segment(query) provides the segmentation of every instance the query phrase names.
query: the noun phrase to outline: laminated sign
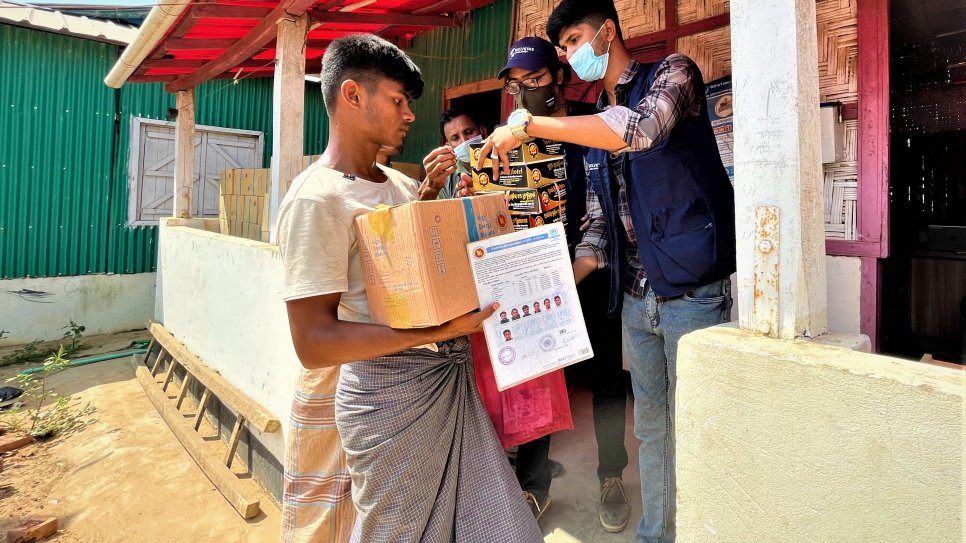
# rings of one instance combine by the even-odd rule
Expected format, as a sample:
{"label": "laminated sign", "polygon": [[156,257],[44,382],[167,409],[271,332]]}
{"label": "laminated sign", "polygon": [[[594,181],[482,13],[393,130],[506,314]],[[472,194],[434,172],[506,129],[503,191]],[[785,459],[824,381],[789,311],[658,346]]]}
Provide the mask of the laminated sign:
{"label": "laminated sign", "polygon": [[[501,391],[593,356],[576,288],[563,224],[554,223],[467,244],[467,249],[479,299],[484,304],[498,302],[500,307],[495,314],[484,322],[484,332],[497,387]],[[529,415],[523,412],[514,414],[516,420],[526,419]]]}

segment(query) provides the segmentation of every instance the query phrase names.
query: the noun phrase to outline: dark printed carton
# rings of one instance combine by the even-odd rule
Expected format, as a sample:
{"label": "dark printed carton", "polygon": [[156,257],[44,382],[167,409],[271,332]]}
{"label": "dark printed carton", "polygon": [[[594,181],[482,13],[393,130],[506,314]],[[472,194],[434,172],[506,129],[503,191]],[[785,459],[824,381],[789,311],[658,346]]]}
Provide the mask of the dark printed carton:
{"label": "dark printed carton", "polygon": [[[537,189],[537,197],[540,203],[539,208],[534,210],[544,212],[548,211],[562,205],[566,202],[567,195],[566,184],[558,182],[543,186]],[[514,209],[511,204],[510,210]]]}
{"label": "dark printed carton", "polygon": [[538,198],[538,189],[515,189],[508,191],[507,196],[508,206],[511,212],[537,212],[542,211],[540,201]]}
{"label": "dark printed carton", "polygon": [[[558,159],[562,158],[565,154],[562,142],[537,138],[516,148],[509,151],[507,155],[511,165],[518,165],[526,163],[535,163]],[[473,166],[475,167],[479,159],[480,151],[484,143],[470,144],[470,154]],[[488,168],[492,167],[492,161],[487,157],[484,161],[484,167]]]}
{"label": "dark printed carton", "polygon": [[565,208],[565,204],[562,205],[543,213],[529,215],[529,223],[531,228],[557,222],[566,222]]}

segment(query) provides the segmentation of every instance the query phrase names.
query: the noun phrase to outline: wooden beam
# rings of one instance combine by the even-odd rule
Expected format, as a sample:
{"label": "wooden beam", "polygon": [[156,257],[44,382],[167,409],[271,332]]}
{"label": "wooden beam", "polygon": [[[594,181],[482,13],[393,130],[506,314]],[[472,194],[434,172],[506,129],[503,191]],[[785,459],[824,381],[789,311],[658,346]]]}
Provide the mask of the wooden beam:
{"label": "wooden beam", "polygon": [[200,68],[165,85],[165,89],[169,92],[174,92],[193,87],[228,71],[239,63],[249,58],[275,38],[278,30],[277,25],[280,20],[289,20],[302,16],[315,0],[282,0],[279,5],[242,39],[238,40],[220,56]]}
{"label": "wooden beam", "polygon": [[192,203],[194,191],[195,133],[195,121],[194,88],[177,91],[176,105],[177,109],[175,157],[174,194],[173,217],[187,219],[192,217],[193,210]]}
{"label": "wooden beam", "polygon": [[207,38],[201,39],[179,38],[168,38],[161,43],[166,51],[185,50],[204,50],[208,49],[217,50],[221,50],[229,48],[238,41],[234,39],[225,39]]}
{"label": "wooden beam", "polygon": [[148,329],[161,345],[202,385],[208,390],[212,391],[221,403],[237,413],[241,413],[252,425],[261,431],[269,433],[277,432],[280,428],[280,421],[266,409],[252,400],[233,385],[227,382],[223,377],[206,365],[177,340],[160,323],[151,322]]}
{"label": "wooden beam", "polygon": [[270,223],[274,222],[279,204],[286,193],[292,181],[303,169],[302,163],[304,144],[304,114],[306,62],[304,50],[308,27],[308,14],[293,20],[284,20],[279,22],[278,38],[276,44],[276,61],[273,92],[273,137],[272,172],[270,202]]}
{"label": "wooden beam", "polygon": [[[200,68],[210,61],[207,59],[159,59],[157,60],[146,60],[141,65],[148,68],[190,69]],[[269,67],[274,63],[274,59],[261,59],[257,60],[249,59],[239,63],[236,67],[251,68],[258,68]]]}
{"label": "wooden beam", "polygon": [[226,466],[217,459],[212,457],[212,453],[203,438],[191,428],[180,412],[168,403],[167,399],[157,386],[146,367],[138,365],[135,370],[137,378],[148,398],[185,449],[212,483],[244,519],[252,518],[260,513],[260,501],[255,493],[245,488],[242,481]]}
{"label": "wooden beam", "polygon": [[224,19],[261,19],[271,14],[272,8],[251,6],[216,4],[194,4],[190,11],[189,16],[195,19],[203,18]]}
{"label": "wooden beam", "polygon": [[498,78],[492,78],[484,80],[445,89],[443,96],[444,100],[452,100],[467,95],[496,90],[503,89],[503,80]]}
{"label": "wooden beam", "polygon": [[330,11],[320,11],[314,10],[310,12],[313,21],[321,23],[383,24],[395,26],[430,27],[456,26],[456,17],[446,16],[416,15],[393,13],[365,13]]}

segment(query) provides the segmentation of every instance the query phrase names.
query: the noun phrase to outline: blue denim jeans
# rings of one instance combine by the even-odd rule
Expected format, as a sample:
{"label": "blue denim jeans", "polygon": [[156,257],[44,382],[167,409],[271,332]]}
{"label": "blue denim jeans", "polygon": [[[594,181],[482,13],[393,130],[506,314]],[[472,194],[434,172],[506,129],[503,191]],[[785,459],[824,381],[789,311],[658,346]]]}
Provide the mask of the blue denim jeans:
{"label": "blue denim jeans", "polygon": [[642,543],[672,543],[675,539],[676,494],[674,425],[675,413],[676,360],[678,340],[687,333],[728,321],[732,299],[730,278],[705,285],[678,298],[666,299],[658,298],[649,287],[643,300],[625,295],[622,313],[622,344],[631,375],[634,397],[634,432],[640,441],[639,460],[643,506],[643,516],[637,528],[637,542]]}

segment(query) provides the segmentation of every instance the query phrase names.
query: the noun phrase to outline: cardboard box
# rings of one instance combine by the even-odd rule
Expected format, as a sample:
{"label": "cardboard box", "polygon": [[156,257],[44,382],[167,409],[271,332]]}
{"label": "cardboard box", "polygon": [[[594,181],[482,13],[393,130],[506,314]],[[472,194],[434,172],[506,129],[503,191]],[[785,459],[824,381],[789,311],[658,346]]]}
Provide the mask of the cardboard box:
{"label": "cardboard box", "polygon": [[562,158],[554,160],[510,166],[510,173],[506,174],[501,170],[498,179],[492,180],[492,169],[472,170],[472,177],[474,188],[477,192],[482,192],[500,190],[538,188],[549,184],[566,181],[566,161]]}
{"label": "cardboard box", "polygon": [[[526,163],[534,163],[563,158],[565,154],[562,142],[537,138],[514,149],[508,152],[507,156],[511,165],[518,165]],[[482,143],[470,144],[470,152],[472,163],[475,166],[478,162],[481,148],[485,145]],[[484,161],[484,168],[492,168],[492,162],[488,157]]]}
{"label": "cardboard box", "polygon": [[538,189],[515,189],[507,192],[508,207],[511,212],[540,212],[542,207],[538,198]]}
{"label": "cardboard box", "polygon": [[553,183],[536,189],[538,198],[540,203],[539,207],[536,211],[545,212],[564,204],[566,202],[567,194],[566,183]]}
{"label": "cardboard box", "polygon": [[479,304],[466,251],[467,242],[512,232],[513,228],[504,193],[493,193],[467,198],[415,202],[383,209],[357,217],[355,223],[371,318],[372,322],[399,328],[418,328],[438,325],[478,308]]}
{"label": "cardboard box", "polygon": [[557,222],[566,223],[565,206],[566,205],[562,204],[557,207],[543,213],[529,215],[529,222],[531,228]]}

